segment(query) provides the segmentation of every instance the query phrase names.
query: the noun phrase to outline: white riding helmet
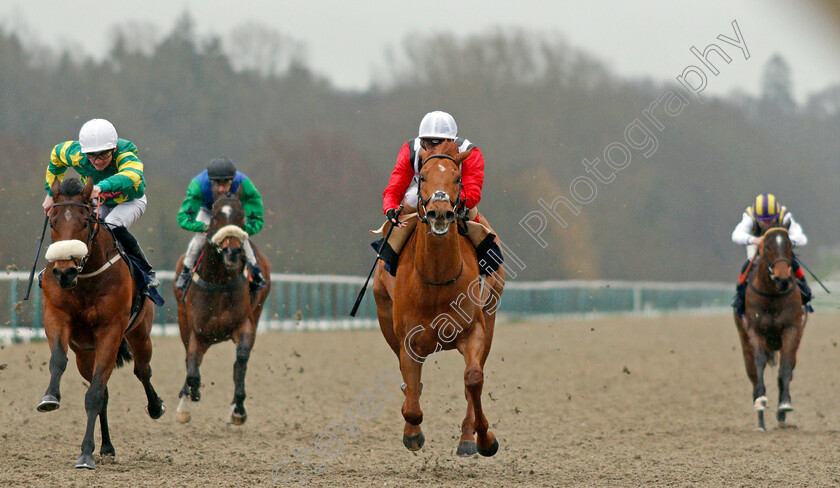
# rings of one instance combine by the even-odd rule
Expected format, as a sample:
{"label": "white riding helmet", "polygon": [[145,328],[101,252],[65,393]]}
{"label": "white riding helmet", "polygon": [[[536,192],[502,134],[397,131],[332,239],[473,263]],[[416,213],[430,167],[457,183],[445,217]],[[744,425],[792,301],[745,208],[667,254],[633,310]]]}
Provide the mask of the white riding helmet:
{"label": "white riding helmet", "polygon": [[448,113],[440,111],[433,111],[425,115],[421,121],[419,128],[419,133],[418,137],[423,138],[431,138],[454,139],[457,137],[457,125],[453,117]]}
{"label": "white riding helmet", "polygon": [[81,127],[79,135],[79,141],[82,153],[89,153],[112,149],[117,147],[118,136],[115,127],[108,121],[104,119],[92,119],[87,122]]}

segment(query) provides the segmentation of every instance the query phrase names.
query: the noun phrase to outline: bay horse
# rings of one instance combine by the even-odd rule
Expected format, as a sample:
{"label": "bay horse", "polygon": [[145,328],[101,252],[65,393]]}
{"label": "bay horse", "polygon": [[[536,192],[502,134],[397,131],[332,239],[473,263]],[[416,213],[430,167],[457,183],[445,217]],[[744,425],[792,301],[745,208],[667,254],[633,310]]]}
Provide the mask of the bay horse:
{"label": "bay horse", "polygon": [[781,426],[785,423],[786,413],[793,410],[790,394],[790,384],[796,363],[796,355],[807,319],[807,313],[803,309],[801,295],[797,290],[796,280],[792,277],[791,268],[793,256],[792,245],[786,228],[778,227],[769,229],[764,233],[754,271],[749,278],[745,298],[745,316],[736,315],[735,320],[741,343],[747,374],[753,386],[754,409],[758,414],[758,430],[765,431],[764,414],[767,404],[764,376],[765,365],[775,363],[777,352],[781,356],[778,376],[779,402],[776,417]]}
{"label": "bay horse", "polygon": [[47,265],[42,282],[44,301],[44,327],[51,353],[49,365],[50,381],[45,394],[37,406],[39,412],[48,412],[59,408],[61,398],[59,384],[66,367],[68,346],[74,351],[79,372],[89,384],[85,397],[87,425],[76,468],[96,469],[93,454],[95,421],[99,417],[101,432],[101,456],[115,456],[108,426],[107,409],[109,396],[107,384],[113,370],[133,358],[135,362],[134,373],[143,385],[148,401],[146,411],[152,419],[160,419],[166,408],[150,382],[152,347],[150,335],[154,317],[154,305],[147,297],[130,325],[132,301],[137,291],[129,266],[117,247],[115,239],[103,220],[97,218],[90,203],[93,179],[89,178],[84,188],[78,178],[68,177],[60,184],[56,179],[51,186],[54,202],[49,218],[52,243],[46,251]]}
{"label": "bay horse", "polygon": [[467,237],[458,231],[458,224],[465,225],[457,216],[464,211],[461,195],[460,166],[470,152],[458,153],[453,141],[446,141],[429,152],[421,148],[422,168],[419,175],[418,217],[423,225],[418,225],[401,252],[395,278],[380,265],[376,268],[373,289],[381,331],[386,341],[398,358],[403,379],[404,402],[402,412],[404,418],[403,445],[413,452],[423,447],[425,439],[420,426],[423,416],[419,401],[422,389],[421,370],[425,361],[441,350],[457,349],[463,356],[466,364],[464,379],[467,409],[456,454],[460,456],[492,456],[497,452],[499,444],[483,412],[481,397],[484,380],[483,368],[491,347],[495,318],[504,283],[504,271],[501,267],[490,276],[480,278],[475,248]]}
{"label": "bay horse", "polygon": [[[236,359],[234,365],[234,395],[229,418],[230,424],[241,425],[246,421],[247,415],[244,403],[246,396],[244,383],[248,360],[255,341],[258,322],[265,301],[270,291],[270,266],[266,258],[252,241],[251,245],[267,282],[266,287],[253,293],[250,289],[242,243],[249,237],[243,229],[246,217],[238,195],[216,196],[212,210],[212,216],[207,232],[208,238],[194,270],[193,282],[183,297],[183,290],[175,289],[181,338],[186,351],[186,381],[179,395],[180,399],[176,419],[183,424],[191,420],[190,403],[200,401],[200,366],[204,355],[211,345],[229,340],[236,344]],[[183,253],[176,266],[176,276],[183,266]]]}

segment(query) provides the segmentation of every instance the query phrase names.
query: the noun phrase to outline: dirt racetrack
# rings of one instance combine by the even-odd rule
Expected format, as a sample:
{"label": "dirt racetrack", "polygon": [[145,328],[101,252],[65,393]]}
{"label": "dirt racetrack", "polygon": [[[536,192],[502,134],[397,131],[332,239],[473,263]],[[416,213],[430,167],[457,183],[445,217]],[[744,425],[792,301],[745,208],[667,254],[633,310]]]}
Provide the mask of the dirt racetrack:
{"label": "dirt racetrack", "polygon": [[[457,352],[445,353],[424,368],[423,396],[425,447],[415,455],[401,446],[402,424],[398,387],[384,381],[390,399],[373,387],[374,380],[386,369],[398,371],[398,363],[377,330],[345,332],[272,333],[259,335],[247,372],[248,422],[240,428],[224,423],[232,396],[233,346],[229,343],[211,348],[202,366],[203,399],[193,407],[193,421],[183,426],[174,421],[178,390],[184,381],[183,348],[176,338],[155,338],[154,383],[169,409],[158,422],[144,414],[145,396],[130,367],[116,372],[111,381],[110,425],[117,456],[113,461],[99,459],[96,471],[73,470],[84,431],[84,384],[71,359],[62,382],[62,407],[55,412],[37,413],[34,408],[48,382],[48,348],[44,342],[10,346],[0,352],[0,486],[274,486],[273,468],[287,459],[274,473],[294,485],[307,479],[311,486],[830,486],[840,486],[840,326],[839,315],[815,314],[806,329],[792,386],[794,410],[788,417],[789,428],[779,429],[771,413],[766,433],[755,432],[756,419],[736,333],[730,317],[613,318],[543,322],[500,323],[486,370],[485,410],[502,447],[494,458],[458,459],[454,455],[465,406],[463,395],[463,361]],[[768,396],[775,409],[777,394],[774,367],[767,371]],[[316,450],[315,439],[321,432],[321,452]]]}

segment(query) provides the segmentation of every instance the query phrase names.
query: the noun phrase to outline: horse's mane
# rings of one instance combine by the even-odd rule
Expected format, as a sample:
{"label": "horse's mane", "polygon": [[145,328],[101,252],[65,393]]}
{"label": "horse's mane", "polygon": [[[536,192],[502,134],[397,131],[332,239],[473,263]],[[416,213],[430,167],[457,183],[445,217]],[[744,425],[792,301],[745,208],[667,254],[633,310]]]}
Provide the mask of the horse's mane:
{"label": "horse's mane", "polygon": [[73,177],[68,177],[63,180],[60,185],[59,190],[60,194],[66,196],[73,196],[78,195],[83,191],[84,187],[79,178],[72,176]]}

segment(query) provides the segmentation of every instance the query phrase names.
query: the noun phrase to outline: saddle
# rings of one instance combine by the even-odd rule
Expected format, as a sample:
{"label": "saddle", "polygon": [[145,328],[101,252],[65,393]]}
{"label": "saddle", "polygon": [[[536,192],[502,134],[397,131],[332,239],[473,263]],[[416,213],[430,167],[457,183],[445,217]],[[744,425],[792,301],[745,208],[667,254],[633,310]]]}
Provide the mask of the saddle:
{"label": "saddle", "polygon": [[132,301],[130,316],[126,332],[131,330],[142,308],[147,297],[157,306],[162,306],[165,302],[162,296],[158,293],[157,289],[148,287],[149,281],[148,273],[152,270],[146,268],[144,263],[129,255],[120,249],[121,254],[128,264],[132,278],[137,286],[135,294]]}

